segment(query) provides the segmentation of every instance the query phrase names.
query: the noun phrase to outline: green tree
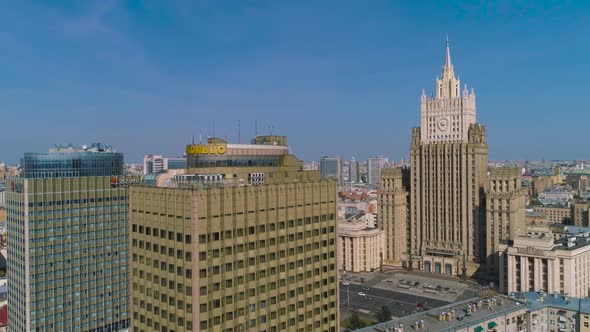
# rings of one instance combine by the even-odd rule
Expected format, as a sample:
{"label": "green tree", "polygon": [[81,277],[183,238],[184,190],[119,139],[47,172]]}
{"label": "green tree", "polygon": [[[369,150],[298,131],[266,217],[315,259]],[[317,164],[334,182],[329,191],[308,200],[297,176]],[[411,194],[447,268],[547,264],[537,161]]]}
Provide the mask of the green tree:
{"label": "green tree", "polygon": [[358,313],[353,313],[348,319],[345,326],[351,330],[361,329],[359,328],[365,327],[365,323],[361,320],[357,314]]}
{"label": "green tree", "polygon": [[389,308],[385,305],[384,305],[379,308],[379,309],[375,314],[375,318],[376,318],[378,322],[385,322],[391,320],[391,313]]}

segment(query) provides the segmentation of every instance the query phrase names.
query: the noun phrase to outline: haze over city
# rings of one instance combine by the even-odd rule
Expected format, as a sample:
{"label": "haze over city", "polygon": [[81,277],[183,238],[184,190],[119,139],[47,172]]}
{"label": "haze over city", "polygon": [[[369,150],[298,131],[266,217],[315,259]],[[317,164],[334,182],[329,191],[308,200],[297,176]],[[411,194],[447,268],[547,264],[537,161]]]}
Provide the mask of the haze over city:
{"label": "haze over city", "polygon": [[445,37],[449,36],[456,73],[477,95],[479,122],[486,123],[491,159],[559,159],[590,158],[582,135],[586,132],[587,107],[582,100],[589,88],[587,77],[589,47],[586,36],[590,33],[588,2],[511,2],[468,4],[462,1],[438,1],[306,2],[193,2],[131,3],[115,1],[87,2],[70,1],[50,4],[18,2],[5,4],[0,17],[5,26],[0,36],[3,80],[0,86],[2,105],[1,157],[9,164],[17,164],[24,151],[45,151],[48,145],[100,141],[113,145],[125,154],[126,161],[137,162],[147,153],[181,154],[193,135],[205,137],[215,134],[236,141],[240,119],[242,142],[254,137],[254,121],[258,121],[258,134],[287,134],[293,152],[305,160],[316,160],[327,154],[364,159],[371,155],[385,155],[395,159],[408,158],[411,127],[419,125],[419,102],[422,89],[433,94],[434,77],[443,64]]}
{"label": "haze over city", "polygon": [[584,100],[588,90],[590,2],[344,1],[87,1],[18,2],[0,5],[2,59],[0,153],[0,332],[44,331],[137,332],[211,331],[240,332],[394,332],[425,331],[458,332],[590,331],[590,153],[586,136],[589,118]]}

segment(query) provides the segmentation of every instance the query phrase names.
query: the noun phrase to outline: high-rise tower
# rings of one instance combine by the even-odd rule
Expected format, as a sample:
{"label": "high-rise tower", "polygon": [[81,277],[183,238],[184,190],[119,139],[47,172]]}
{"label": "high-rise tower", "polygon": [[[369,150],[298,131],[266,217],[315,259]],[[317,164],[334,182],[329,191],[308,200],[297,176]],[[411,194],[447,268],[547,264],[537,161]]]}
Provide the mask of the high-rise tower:
{"label": "high-rise tower", "polygon": [[230,144],[220,139],[210,138],[206,145],[187,145],[187,174],[177,175],[167,184],[154,186],[147,182],[130,190],[131,283],[132,331],[339,331],[337,238],[336,225],[336,181],[320,179],[319,171],[303,171],[303,163],[290,153],[285,136],[257,136],[251,144]]}
{"label": "high-rise tower", "polygon": [[476,107],[474,90],[468,91],[467,86],[460,90],[460,80],[456,78],[451,60],[449,42],[447,38],[445,53],[445,58],[441,76],[436,79],[435,94],[428,98],[423,90],[421,98],[421,127],[413,129],[411,149],[410,237],[408,241],[411,245],[410,256],[412,267],[426,271],[449,274],[472,275],[477,269],[480,261],[482,233],[485,229],[481,210],[483,197],[486,188],[487,162],[487,147],[484,127],[476,123]]}
{"label": "high-rise tower", "polygon": [[46,153],[25,153],[23,161],[24,168],[20,178],[9,178],[7,188],[8,268],[8,331],[119,331],[129,327],[128,236],[127,228],[128,202],[128,185],[140,179],[123,175],[123,154],[101,144],[95,144],[89,147],[58,147]]}

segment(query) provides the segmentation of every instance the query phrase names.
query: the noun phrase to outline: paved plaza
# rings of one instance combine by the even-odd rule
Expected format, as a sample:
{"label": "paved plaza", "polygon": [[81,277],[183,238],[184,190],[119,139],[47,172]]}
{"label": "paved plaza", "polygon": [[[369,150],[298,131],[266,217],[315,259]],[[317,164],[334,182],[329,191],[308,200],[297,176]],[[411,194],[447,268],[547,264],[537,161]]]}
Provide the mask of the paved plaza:
{"label": "paved plaza", "polygon": [[343,318],[353,311],[370,316],[384,304],[388,307],[394,317],[401,317],[413,314],[417,311],[439,307],[450,303],[478,296],[479,285],[451,277],[442,277],[435,275],[409,272],[402,270],[392,270],[384,272],[360,273],[342,273],[340,283],[340,307]]}

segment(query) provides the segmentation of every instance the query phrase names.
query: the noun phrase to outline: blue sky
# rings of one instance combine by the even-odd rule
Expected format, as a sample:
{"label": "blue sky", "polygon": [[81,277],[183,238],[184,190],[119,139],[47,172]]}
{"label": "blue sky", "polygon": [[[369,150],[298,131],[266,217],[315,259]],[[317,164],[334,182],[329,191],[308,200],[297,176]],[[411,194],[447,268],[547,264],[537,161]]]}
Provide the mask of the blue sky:
{"label": "blue sky", "polygon": [[419,97],[423,87],[430,92],[443,63],[445,34],[450,36],[453,65],[462,82],[476,89],[478,121],[487,127],[490,159],[590,159],[588,144],[589,106],[584,100],[590,90],[590,3],[582,1],[337,1],[88,1],[4,2],[0,11],[0,143],[0,160],[15,164],[25,151],[44,151],[53,144],[102,142],[116,146],[125,153],[127,161],[138,161],[146,153],[180,154],[193,135],[215,135],[237,141],[237,123],[240,119],[242,141],[254,135],[254,120],[258,120],[258,133],[286,134],[294,154],[307,161],[334,154],[360,159],[379,154],[396,159],[407,158],[412,127],[419,125]]}

